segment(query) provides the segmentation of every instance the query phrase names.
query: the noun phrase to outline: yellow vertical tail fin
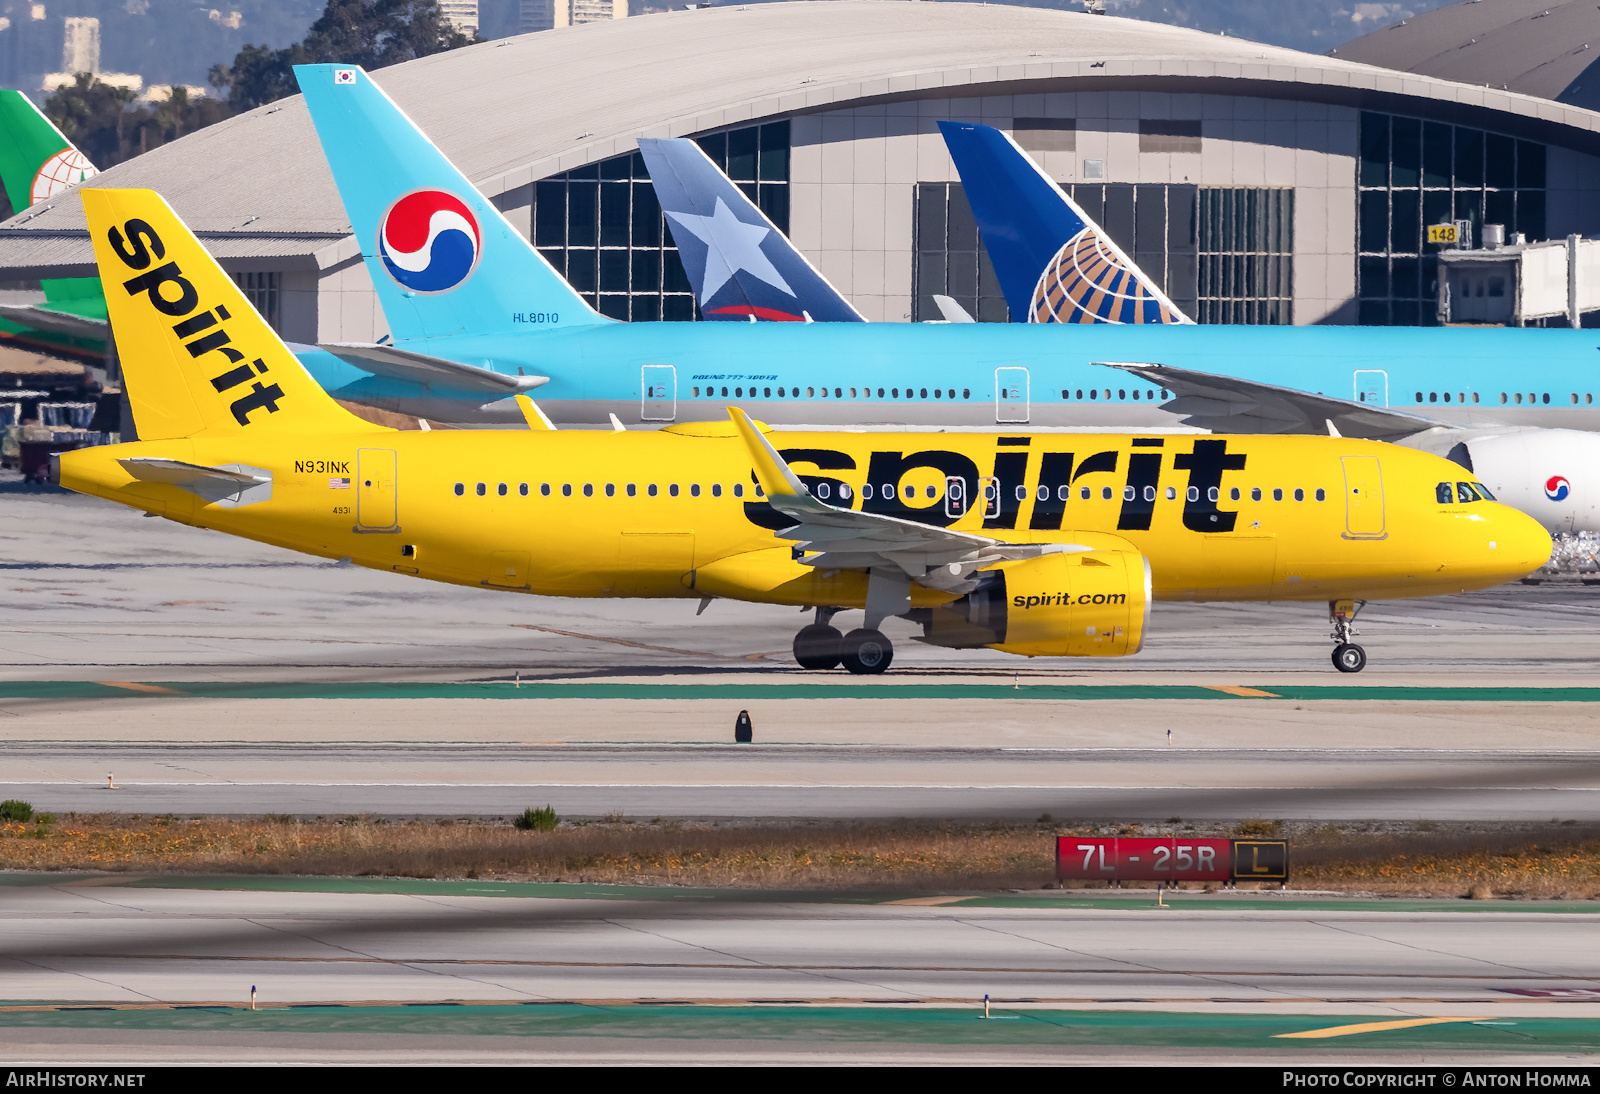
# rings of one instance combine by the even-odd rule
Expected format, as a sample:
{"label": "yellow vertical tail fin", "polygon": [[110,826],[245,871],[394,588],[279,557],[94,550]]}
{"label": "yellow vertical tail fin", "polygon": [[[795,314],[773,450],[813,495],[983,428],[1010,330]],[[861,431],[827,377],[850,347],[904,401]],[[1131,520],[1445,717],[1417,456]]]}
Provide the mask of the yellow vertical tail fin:
{"label": "yellow vertical tail fin", "polygon": [[340,407],[315,381],[167,203],[154,191],[138,189],[85,189],[81,194],[134,417],[141,440],[235,433],[343,433],[392,431],[361,420]]}

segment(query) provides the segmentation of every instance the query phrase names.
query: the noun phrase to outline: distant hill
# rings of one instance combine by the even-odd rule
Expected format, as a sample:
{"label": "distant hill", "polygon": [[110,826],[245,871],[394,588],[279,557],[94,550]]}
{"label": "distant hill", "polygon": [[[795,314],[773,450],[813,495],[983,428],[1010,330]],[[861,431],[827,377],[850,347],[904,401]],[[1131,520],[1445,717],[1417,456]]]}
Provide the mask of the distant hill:
{"label": "distant hill", "polygon": [[[100,71],[140,74],[147,84],[205,85],[211,65],[230,62],[246,43],[281,48],[302,39],[323,10],[325,0],[126,0],[0,0],[0,15],[10,23],[0,34],[0,85],[16,87],[27,77],[61,70],[65,17],[94,17],[100,20]],[[43,11],[44,18],[34,18],[35,9]]]}

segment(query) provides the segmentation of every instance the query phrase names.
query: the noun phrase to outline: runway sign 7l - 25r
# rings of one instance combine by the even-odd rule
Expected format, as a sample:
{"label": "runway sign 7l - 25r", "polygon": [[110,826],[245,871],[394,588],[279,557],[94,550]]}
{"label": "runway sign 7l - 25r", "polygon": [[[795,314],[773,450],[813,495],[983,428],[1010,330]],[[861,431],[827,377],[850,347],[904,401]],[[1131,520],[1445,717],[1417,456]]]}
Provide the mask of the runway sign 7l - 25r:
{"label": "runway sign 7l - 25r", "polygon": [[1136,838],[1108,838],[1060,836],[1057,849],[1057,878],[1063,880],[1139,881],[1229,881],[1233,864],[1232,841],[1224,839]]}

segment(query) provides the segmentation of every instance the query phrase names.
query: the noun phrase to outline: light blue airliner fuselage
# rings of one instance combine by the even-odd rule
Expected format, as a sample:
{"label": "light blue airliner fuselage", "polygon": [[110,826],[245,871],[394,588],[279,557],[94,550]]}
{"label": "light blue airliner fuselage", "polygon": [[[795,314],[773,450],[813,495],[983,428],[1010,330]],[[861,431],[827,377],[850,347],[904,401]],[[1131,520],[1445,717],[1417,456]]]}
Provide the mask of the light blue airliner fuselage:
{"label": "light blue airliner fuselage", "polygon": [[[774,425],[817,424],[848,426],[878,423],[984,428],[1015,421],[1038,427],[1173,428],[1180,418],[1161,409],[1161,391],[1122,372],[1094,363],[1108,361],[1164,364],[1388,406],[1455,425],[1511,425],[1600,429],[1600,332],[1564,329],[1152,326],[977,324],[610,323],[537,332],[408,340],[396,345],[456,359],[524,362],[551,380],[530,393],[557,424],[598,424],[614,412],[626,423],[722,419],[730,399]],[[521,422],[514,400],[374,377],[323,352],[310,351],[301,356],[318,381],[337,396],[423,417],[488,424]]]}

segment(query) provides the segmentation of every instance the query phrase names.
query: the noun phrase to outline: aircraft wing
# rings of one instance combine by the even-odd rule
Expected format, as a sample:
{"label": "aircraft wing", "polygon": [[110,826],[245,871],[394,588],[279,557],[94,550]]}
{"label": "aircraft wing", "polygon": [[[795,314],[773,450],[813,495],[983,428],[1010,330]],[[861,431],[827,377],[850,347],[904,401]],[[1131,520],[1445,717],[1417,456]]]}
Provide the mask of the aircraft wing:
{"label": "aircraft wing", "polygon": [[[753,461],[755,473],[770,505],[796,523],[775,533],[778,538],[798,542],[804,551],[821,552],[802,559],[806,564],[829,569],[868,569],[892,565],[922,583],[938,587],[956,586],[977,567],[1000,561],[1066,551],[1086,551],[1088,547],[1058,544],[1009,544],[989,537],[858,510],[835,507],[813,497],[804,484],[742,410],[730,406],[729,413]],[[944,573],[929,573],[943,567],[951,567]]]}
{"label": "aircraft wing", "polygon": [[1163,409],[1185,415],[1185,424],[1216,431],[1266,434],[1325,433],[1330,422],[1341,436],[1390,441],[1403,438],[1444,424],[1422,416],[1391,408],[1251,381],[1158,364],[1117,362],[1094,362],[1132,374],[1172,391],[1176,397],[1163,405]]}
{"label": "aircraft wing", "polygon": [[792,244],[738,186],[734,185],[693,139],[643,139],[637,142],[703,315],[709,320],[863,322],[863,317]]}
{"label": "aircraft wing", "polygon": [[12,322],[39,330],[79,337],[106,338],[111,331],[107,319],[87,317],[34,304],[0,304],[0,316]]}
{"label": "aircraft wing", "polygon": [[271,477],[228,468],[199,465],[171,458],[120,458],[119,463],[136,479],[173,486],[196,495],[209,503],[238,495],[251,488],[271,484]]}
{"label": "aircraft wing", "polygon": [[342,342],[319,344],[320,348],[356,367],[383,377],[427,385],[441,385],[456,389],[500,396],[526,391],[549,383],[549,376],[514,375],[400,348],[387,344]]}

